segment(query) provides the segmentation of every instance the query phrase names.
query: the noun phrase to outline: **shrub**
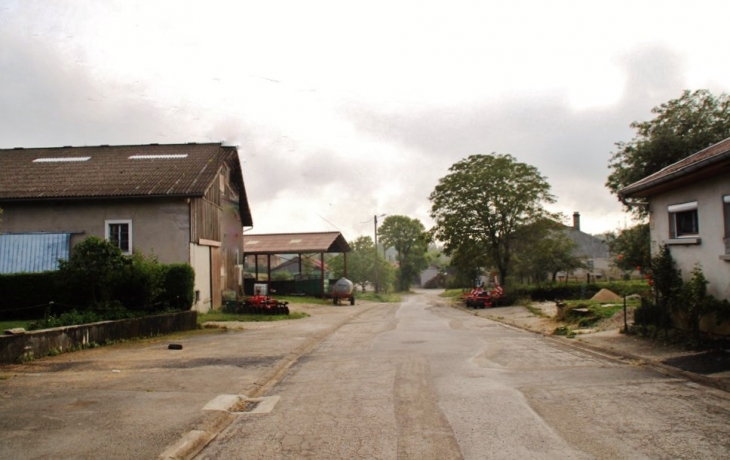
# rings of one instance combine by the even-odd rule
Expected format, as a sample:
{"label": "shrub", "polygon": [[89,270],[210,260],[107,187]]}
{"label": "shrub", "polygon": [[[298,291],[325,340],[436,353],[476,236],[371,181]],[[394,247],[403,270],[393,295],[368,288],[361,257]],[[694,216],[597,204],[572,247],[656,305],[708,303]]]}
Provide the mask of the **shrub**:
{"label": "shrub", "polygon": [[194,300],[194,284],[195,276],[194,269],[190,266],[186,264],[170,264],[165,267],[163,285],[163,294],[160,300],[170,307],[177,310],[188,310],[192,307]]}
{"label": "shrub", "polygon": [[131,311],[140,311],[153,312],[164,307],[161,300],[165,271],[164,266],[159,264],[154,254],[148,257],[136,252],[121,269],[112,277],[113,289],[113,298],[125,308]]}

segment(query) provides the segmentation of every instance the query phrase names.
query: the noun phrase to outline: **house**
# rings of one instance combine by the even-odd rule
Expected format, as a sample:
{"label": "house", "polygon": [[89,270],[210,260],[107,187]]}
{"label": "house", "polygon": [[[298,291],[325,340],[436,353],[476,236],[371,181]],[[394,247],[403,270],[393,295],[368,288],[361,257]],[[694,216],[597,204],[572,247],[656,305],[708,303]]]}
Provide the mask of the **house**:
{"label": "house", "polygon": [[700,264],[703,272],[708,281],[708,293],[719,299],[730,299],[730,137],[669,166],[620,190],[619,196],[623,203],[629,206],[648,206],[650,220],[651,252],[657,254],[661,245],[667,245],[683,277],[687,280],[696,264]]}
{"label": "house", "polygon": [[[33,267],[49,268],[48,257],[67,257],[75,244],[92,235],[105,238],[117,245],[127,254],[137,251],[146,254],[154,253],[161,263],[188,263],[196,270],[194,309],[204,312],[221,306],[223,291],[237,291],[242,279],[243,227],[253,226],[237,149],[217,143],[188,144],[0,149],[0,207],[3,211],[0,227],[0,265],[6,272],[29,271],[27,261],[32,252]],[[50,268],[54,268],[55,258],[50,260]]]}
{"label": "house", "polygon": [[[580,269],[566,275],[575,277],[579,279],[586,279],[589,274],[594,279],[606,278],[611,273],[609,250],[605,240],[581,231],[580,222],[580,212],[574,212],[573,217],[573,223],[572,227],[566,226],[564,230],[566,236],[572,240],[575,244],[575,255],[583,258],[588,268]],[[558,276],[564,278],[567,273],[561,272]]]}

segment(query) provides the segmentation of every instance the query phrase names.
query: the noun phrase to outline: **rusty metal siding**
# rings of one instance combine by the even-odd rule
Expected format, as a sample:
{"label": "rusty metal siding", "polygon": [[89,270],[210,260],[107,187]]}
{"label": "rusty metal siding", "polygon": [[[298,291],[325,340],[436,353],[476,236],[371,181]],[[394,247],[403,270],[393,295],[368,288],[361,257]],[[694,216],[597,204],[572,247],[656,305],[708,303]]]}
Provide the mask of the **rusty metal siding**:
{"label": "rusty metal siding", "polygon": [[0,234],[0,274],[20,273],[24,272],[31,273],[58,270],[58,259],[68,260],[70,249],[70,233],[23,233],[21,234]]}

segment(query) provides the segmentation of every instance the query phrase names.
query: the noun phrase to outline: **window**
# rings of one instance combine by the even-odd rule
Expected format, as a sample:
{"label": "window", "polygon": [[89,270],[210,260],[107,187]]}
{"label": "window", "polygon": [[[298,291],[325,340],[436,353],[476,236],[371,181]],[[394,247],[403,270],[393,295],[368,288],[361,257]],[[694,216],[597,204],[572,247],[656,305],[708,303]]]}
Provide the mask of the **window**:
{"label": "window", "polygon": [[107,240],[119,247],[124,254],[131,254],[132,250],[132,220],[107,220],[105,223],[106,231],[105,236]]}
{"label": "window", "polygon": [[697,201],[668,206],[669,217],[670,221],[670,238],[676,238],[695,237],[699,235],[698,210]]}

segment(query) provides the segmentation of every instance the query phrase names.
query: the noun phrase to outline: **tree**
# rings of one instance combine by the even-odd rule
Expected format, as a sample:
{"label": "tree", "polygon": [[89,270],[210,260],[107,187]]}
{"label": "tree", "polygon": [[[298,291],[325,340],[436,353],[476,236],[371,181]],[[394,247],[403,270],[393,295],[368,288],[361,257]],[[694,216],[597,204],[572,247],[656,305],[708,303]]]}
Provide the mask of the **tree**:
{"label": "tree", "polygon": [[501,283],[506,284],[512,261],[514,240],[519,229],[548,217],[553,217],[543,208],[543,204],[555,202],[548,183],[535,167],[518,161],[510,155],[491,154],[487,155],[473,155],[451,166],[450,173],[441,179],[430,197],[432,203],[431,214],[436,223],[434,234],[437,240],[444,242],[447,251],[457,251],[462,247],[474,247],[486,255],[499,272]]}
{"label": "tree", "polygon": [[464,244],[451,251],[451,257],[450,266],[455,270],[455,286],[466,286],[473,287],[478,277],[485,274],[485,269],[489,264],[489,260],[483,249],[478,247],[470,241]]}
{"label": "tree", "polygon": [[[366,285],[373,283],[374,269],[374,246],[373,239],[368,236],[360,236],[355,241],[350,244],[352,250],[347,256],[347,278],[351,280],[354,284],[360,286],[364,292]],[[344,258],[341,254],[331,260],[328,264],[333,271],[338,276],[344,276]]]}
{"label": "tree", "polygon": [[[671,100],[651,110],[657,116],[651,120],[642,122],[634,121],[630,126],[637,131],[632,141],[615,143],[617,150],[613,152],[608,167],[612,170],[605,185],[616,195],[623,188],[717,142],[730,137],[730,97],[724,93],[716,97],[707,90],[699,90],[692,92],[685,90],[680,98]],[[637,207],[633,208],[637,216],[645,217],[647,211]]]}
{"label": "tree", "polygon": [[430,238],[423,225],[418,219],[413,219],[406,216],[387,216],[378,230],[378,234],[384,247],[393,247],[397,252],[398,271],[397,282],[399,291],[408,291],[413,280],[427,265],[426,255]]}
{"label": "tree", "polygon": [[515,273],[523,278],[527,278],[538,281],[543,281],[549,273],[552,281],[556,281],[557,273],[561,271],[568,273],[580,268],[586,268],[585,259],[576,253],[576,242],[569,237],[567,228],[559,222],[551,219],[542,219],[532,224],[524,226],[516,231],[514,261]]}
{"label": "tree", "polygon": [[651,262],[650,245],[650,229],[648,223],[641,223],[632,227],[622,230],[617,234],[611,233],[607,235],[607,243],[612,260],[612,264],[616,267],[624,271],[643,270],[650,267]]}

